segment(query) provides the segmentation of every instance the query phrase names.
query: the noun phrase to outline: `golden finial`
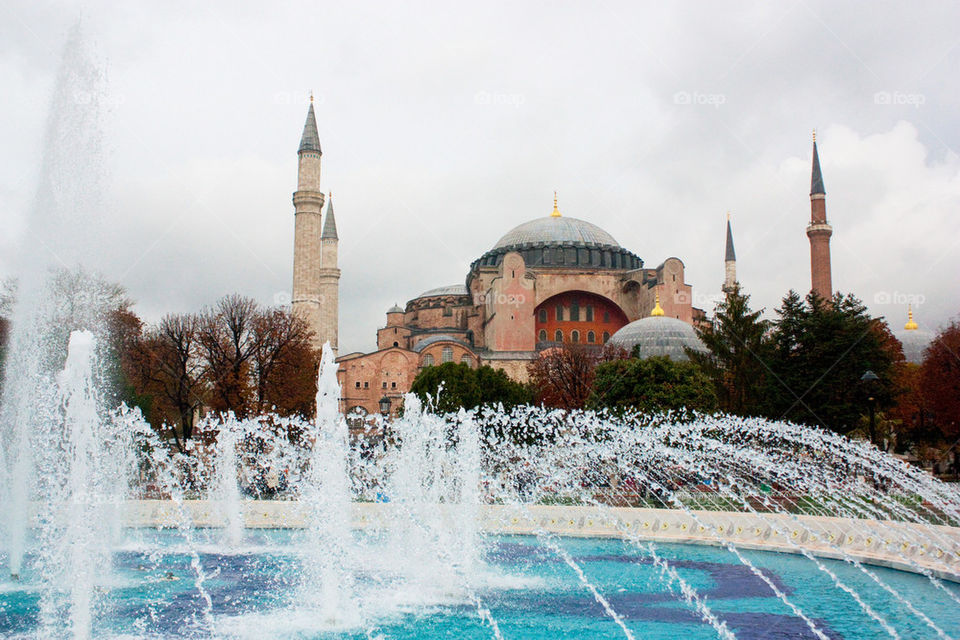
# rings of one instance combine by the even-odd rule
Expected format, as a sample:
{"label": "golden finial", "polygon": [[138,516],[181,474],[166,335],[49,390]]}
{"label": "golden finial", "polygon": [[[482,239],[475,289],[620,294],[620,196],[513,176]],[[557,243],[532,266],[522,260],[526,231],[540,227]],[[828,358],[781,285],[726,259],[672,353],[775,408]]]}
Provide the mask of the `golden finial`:
{"label": "golden finial", "polygon": [[726,218],[728,222],[730,221],[731,217],[731,212],[728,210],[726,213]]}
{"label": "golden finial", "polygon": [[812,132],[812,136],[814,144],[816,141],[816,129],[814,128]]}
{"label": "golden finial", "polygon": [[310,91],[309,100],[311,104],[314,102],[314,95],[312,90]]}
{"label": "golden finial", "polygon": [[561,217],[561,213],[559,212],[558,205],[557,191],[555,189],[554,194],[554,207],[550,217]]}
{"label": "golden finial", "polygon": [[660,304],[659,290],[657,290],[655,300],[655,307],[651,312],[651,316],[663,316],[666,314]]}
{"label": "golden finial", "polygon": [[905,330],[916,330],[919,328],[917,323],[913,320],[912,307],[908,304],[908,320],[904,327]]}

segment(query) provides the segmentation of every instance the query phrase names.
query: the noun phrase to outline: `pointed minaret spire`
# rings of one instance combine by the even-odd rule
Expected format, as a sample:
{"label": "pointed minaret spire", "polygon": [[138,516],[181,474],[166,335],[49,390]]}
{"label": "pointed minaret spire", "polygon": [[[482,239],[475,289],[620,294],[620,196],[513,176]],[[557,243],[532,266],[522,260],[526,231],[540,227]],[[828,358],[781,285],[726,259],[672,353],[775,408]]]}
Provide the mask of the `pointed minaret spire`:
{"label": "pointed minaret spire", "polygon": [[319,138],[317,125],[313,102],[313,95],[311,93],[308,111],[298,151],[298,153],[313,152],[322,155]]}
{"label": "pointed minaret spire", "polygon": [[819,157],[816,142],[816,132],[814,129],[813,134],[813,156],[812,163],[811,186],[811,195],[820,194],[825,194],[824,185],[820,165]]}
{"label": "pointed minaret spire", "polygon": [[725,249],[725,277],[724,284],[722,288],[723,292],[729,292],[734,289],[736,282],[736,257],[734,247],[730,217],[730,212],[727,212],[726,240]]}
{"label": "pointed minaret spire", "polygon": [[338,239],[337,230],[332,201],[332,191],[329,191],[328,198],[327,208],[321,234],[321,239]]}
{"label": "pointed minaret spire", "polygon": [[811,221],[807,228],[807,233],[811,248],[811,290],[823,298],[828,299],[832,297],[832,285],[831,262],[829,242],[832,235],[832,226],[827,222],[825,200],[825,192],[814,130],[813,143],[811,184]]}

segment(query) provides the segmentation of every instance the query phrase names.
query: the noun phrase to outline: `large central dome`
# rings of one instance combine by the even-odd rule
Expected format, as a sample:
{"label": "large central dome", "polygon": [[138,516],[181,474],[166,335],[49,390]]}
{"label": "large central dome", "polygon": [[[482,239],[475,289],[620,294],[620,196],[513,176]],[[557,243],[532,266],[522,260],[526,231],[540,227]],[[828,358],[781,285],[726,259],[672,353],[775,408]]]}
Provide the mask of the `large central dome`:
{"label": "large central dome", "polygon": [[569,245],[599,247],[620,247],[619,243],[608,233],[594,224],[571,217],[547,216],[526,222],[514,228],[500,238],[492,250],[528,245]]}

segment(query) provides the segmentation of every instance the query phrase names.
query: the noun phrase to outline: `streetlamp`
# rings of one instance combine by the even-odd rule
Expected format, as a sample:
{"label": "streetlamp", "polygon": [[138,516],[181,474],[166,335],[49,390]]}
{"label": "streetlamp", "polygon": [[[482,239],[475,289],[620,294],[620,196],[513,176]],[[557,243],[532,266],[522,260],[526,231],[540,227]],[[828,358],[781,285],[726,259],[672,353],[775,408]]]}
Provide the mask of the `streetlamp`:
{"label": "streetlamp", "polygon": [[381,415],[385,417],[389,416],[392,403],[392,401],[388,396],[383,396],[379,401],[379,407]]}
{"label": "streetlamp", "polygon": [[383,444],[386,448],[390,436],[388,423],[392,402],[392,401],[388,396],[384,395],[379,401],[379,407],[382,418],[381,427],[381,440]]}
{"label": "streetlamp", "polygon": [[860,379],[864,386],[868,394],[869,420],[869,434],[871,443],[876,445],[875,408],[876,400],[874,392],[876,385],[879,381],[879,377],[870,370],[867,370]]}

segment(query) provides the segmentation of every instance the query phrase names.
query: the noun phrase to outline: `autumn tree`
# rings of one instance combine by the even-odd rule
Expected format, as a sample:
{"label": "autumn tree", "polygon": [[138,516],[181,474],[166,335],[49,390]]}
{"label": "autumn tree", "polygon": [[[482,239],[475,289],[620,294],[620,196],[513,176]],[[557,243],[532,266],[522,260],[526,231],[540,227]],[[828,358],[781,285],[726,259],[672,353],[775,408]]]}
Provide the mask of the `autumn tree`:
{"label": "autumn tree", "polygon": [[[204,405],[205,391],[206,365],[201,356],[199,329],[200,319],[194,315],[166,315],[156,327],[148,329],[140,340],[134,344],[130,358],[131,376],[134,380],[139,393],[152,396],[152,409],[148,417],[155,428],[164,422],[170,426],[179,425],[183,439],[190,439],[193,434],[195,412]],[[178,447],[183,448],[175,429]]]}
{"label": "autumn tree", "polygon": [[954,473],[960,476],[960,447],[957,442],[960,437],[960,321],[955,321],[937,334],[927,350],[920,371],[920,386],[924,403],[929,410],[935,423],[953,452]]}
{"label": "autumn tree", "polygon": [[254,394],[253,373],[254,357],[258,349],[256,327],[258,321],[259,309],[256,301],[233,293],[223,298],[212,308],[207,310],[201,315],[198,325],[198,342],[207,367],[209,386],[209,405],[216,411],[233,411],[238,417],[246,417],[254,407]]}
{"label": "autumn tree", "polygon": [[552,407],[567,409],[583,409],[592,390],[595,370],[604,357],[600,349],[584,345],[575,345],[565,344],[542,351],[528,366],[528,374],[535,393],[536,402]]}
{"label": "autumn tree", "polygon": [[253,353],[251,358],[254,394],[250,404],[255,413],[274,411],[282,415],[296,414],[305,416],[314,413],[317,374],[321,354],[312,347],[313,334],[308,324],[301,318],[284,309],[268,309],[257,313],[252,326]]}

